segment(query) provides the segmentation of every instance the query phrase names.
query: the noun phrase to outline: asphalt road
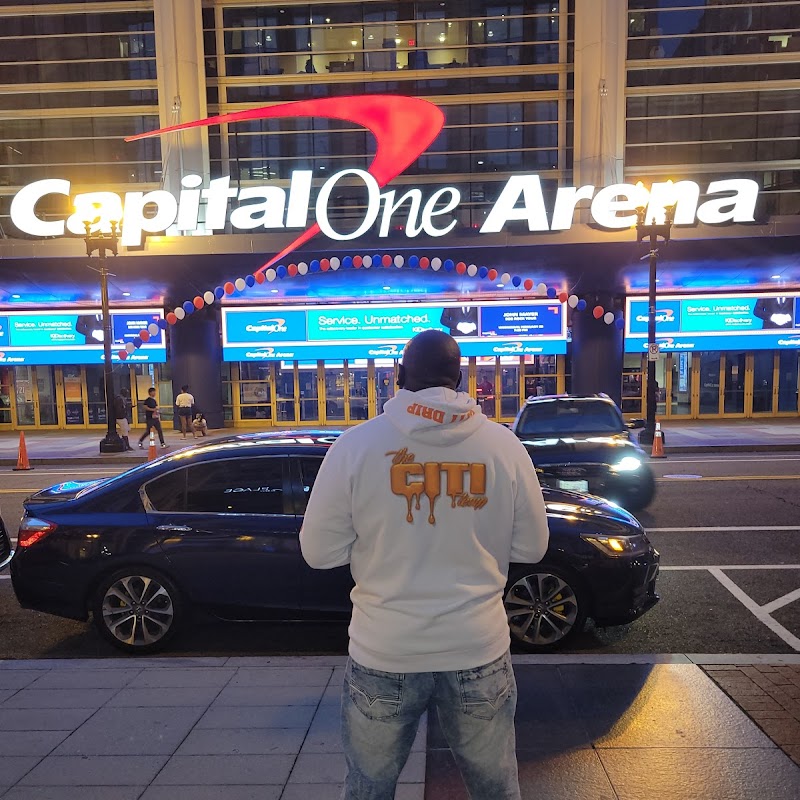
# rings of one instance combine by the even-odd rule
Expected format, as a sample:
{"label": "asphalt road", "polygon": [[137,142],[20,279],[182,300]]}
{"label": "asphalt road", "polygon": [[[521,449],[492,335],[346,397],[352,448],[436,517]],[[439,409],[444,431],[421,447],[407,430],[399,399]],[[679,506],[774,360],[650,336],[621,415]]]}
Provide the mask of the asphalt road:
{"label": "asphalt road", "polygon": [[[605,629],[589,626],[567,652],[620,653],[800,653],[800,455],[729,453],[717,455],[675,456],[653,463],[659,481],[656,502],[638,515],[662,556],[662,571],[657,585],[663,601],[647,615],[631,625]],[[172,644],[170,653],[177,655],[341,654],[346,652],[346,624],[340,622],[226,624],[202,620]],[[0,658],[103,657],[119,655],[87,625],[19,609],[9,581],[0,576]],[[100,466],[78,465],[64,468],[41,467],[31,472],[0,472],[0,510],[13,533],[25,495],[31,491],[64,480],[114,474]]]}

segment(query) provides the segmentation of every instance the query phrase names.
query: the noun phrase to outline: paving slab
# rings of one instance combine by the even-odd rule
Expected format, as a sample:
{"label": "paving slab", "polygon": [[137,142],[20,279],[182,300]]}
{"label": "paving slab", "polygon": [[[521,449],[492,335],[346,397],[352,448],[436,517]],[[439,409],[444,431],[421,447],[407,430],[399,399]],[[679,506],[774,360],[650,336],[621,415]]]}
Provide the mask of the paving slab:
{"label": "paving slab", "polygon": [[84,722],[98,710],[96,708],[68,709],[7,709],[0,706],[0,730],[8,732],[15,731],[72,731]]}
{"label": "paving slab", "polygon": [[8,791],[5,795],[0,794],[4,800],[138,800],[145,786],[119,786],[77,786],[73,787],[63,786],[54,787],[42,786],[16,786]]}
{"label": "paving slab", "polygon": [[109,701],[108,705],[114,707],[153,707],[176,706],[208,706],[216,698],[220,691],[217,687],[182,688],[174,687],[172,688],[129,688],[121,690]]}
{"label": "paving slab", "polygon": [[46,689],[26,688],[15,693],[0,704],[0,710],[11,709],[61,709],[84,708],[99,708],[111,699],[116,693],[118,689],[78,689],[67,691],[63,689]]}
{"label": "paving slab", "polygon": [[23,785],[32,786],[135,786],[148,785],[155,777],[167,761],[167,756],[55,756],[51,755],[42,760],[19,782]]}
{"label": "paving slab", "polygon": [[268,668],[242,667],[237,670],[229,683],[229,687],[327,687],[331,681],[333,672],[333,668],[299,668],[295,669],[274,667]]}
{"label": "paving slab", "polygon": [[[74,690],[84,689],[118,689],[127,686],[142,671],[138,668],[122,669],[117,670],[95,669],[80,671],[51,670],[44,674],[36,676],[29,688],[36,691],[45,689],[60,690],[69,689],[71,694]],[[0,672],[0,683],[5,675]],[[4,673],[7,678],[9,673]]]}
{"label": "paving slab", "polygon": [[311,723],[315,710],[313,706],[295,706],[291,707],[271,706],[216,706],[208,709],[198,723],[198,728],[302,728],[306,730]]}
{"label": "paving slab", "polygon": [[[150,786],[138,800],[283,800],[282,791],[283,787],[279,785],[221,786],[178,785],[174,786]],[[318,800],[308,794],[303,800]]]}
{"label": "paving slab", "polygon": [[287,781],[295,759],[293,755],[232,755],[172,756],[153,782],[156,785],[185,785],[197,784],[209,786],[216,785],[228,786],[233,785],[284,785]]}
{"label": "paving slab", "polygon": [[220,689],[227,685],[237,672],[234,668],[212,667],[193,667],[180,670],[170,668],[150,667],[140,671],[126,686],[131,689],[152,688],[215,688]]}
{"label": "paving slab", "polygon": [[241,755],[298,754],[304,744],[305,732],[303,728],[224,728],[220,729],[194,729],[185,739],[177,751],[176,755]]}
{"label": "paving slab", "polygon": [[[40,731],[24,731],[0,732],[0,753],[4,756],[45,756],[51,753],[70,733],[69,731]],[[0,779],[5,780],[4,774]]]}
{"label": "paving slab", "polygon": [[225,687],[214,700],[213,706],[235,706],[264,705],[268,704],[286,706],[318,706],[324,690],[321,686],[247,686],[245,687]]}

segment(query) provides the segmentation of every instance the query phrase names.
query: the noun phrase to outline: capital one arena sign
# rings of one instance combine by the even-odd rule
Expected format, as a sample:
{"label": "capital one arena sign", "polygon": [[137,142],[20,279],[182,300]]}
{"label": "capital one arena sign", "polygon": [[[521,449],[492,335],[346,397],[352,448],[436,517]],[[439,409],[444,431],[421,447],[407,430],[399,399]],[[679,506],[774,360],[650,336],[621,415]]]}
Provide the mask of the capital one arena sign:
{"label": "capital one arena sign", "polygon": [[[109,230],[111,220],[122,221],[122,245],[139,246],[145,234],[223,231],[228,223],[234,230],[257,231],[304,230],[269,263],[273,263],[320,232],[337,242],[356,239],[377,226],[377,236],[384,237],[399,226],[410,239],[420,234],[442,238],[458,224],[452,216],[462,202],[459,190],[452,186],[381,190],[425,151],[445,125],[441,109],[425,100],[387,95],[369,95],[360,97],[326,98],[247,110],[196,121],[130,137],[128,141],[158,135],[167,136],[183,129],[269,118],[303,117],[333,119],[358,123],[374,133],[377,153],[368,170],[344,169],[330,176],[312,197],[312,171],[294,170],[287,189],[272,184],[232,188],[230,175],[212,180],[204,187],[201,175],[184,175],[178,196],[164,190],[117,193],[108,191],[87,192],[71,195],[71,182],[54,177],[24,186],[13,198],[10,211],[12,222],[22,231],[33,236],[54,237],[85,234],[84,220],[95,220],[94,230]],[[674,224],[752,222],[759,189],[757,182],[745,179],[714,180],[704,189],[705,201],[700,203],[700,186],[692,181],[652,184],[649,190],[626,183],[604,186],[559,187],[551,208],[547,208],[538,174],[521,174],[507,179],[480,229],[480,233],[499,233],[511,222],[524,222],[530,232],[569,230],[579,201],[589,202],[592,222],[607,229],[624,229],[636,224],[636,206],[647,206],[647,218],[663,216],[664,206],[676,202]],[[361,187],[366,197],[365,211],[355,227],[342,231],[331,218],[337,192],[344,184]],[[38,211],[39,202],[53,194],[71,198],[75,213],[61,219],[44,219]]]}

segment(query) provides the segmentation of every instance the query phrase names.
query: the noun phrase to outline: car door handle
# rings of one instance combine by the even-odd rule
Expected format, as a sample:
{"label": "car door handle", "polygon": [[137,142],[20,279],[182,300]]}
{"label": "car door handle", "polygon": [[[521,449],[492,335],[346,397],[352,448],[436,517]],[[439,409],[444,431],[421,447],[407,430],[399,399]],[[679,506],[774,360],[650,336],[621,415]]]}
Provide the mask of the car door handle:
{"label": "car door handle", "polygon": [[180,525],[157,525],[157,530],[161,531],[184,532],[188,532],[193,530],[190,526]]}

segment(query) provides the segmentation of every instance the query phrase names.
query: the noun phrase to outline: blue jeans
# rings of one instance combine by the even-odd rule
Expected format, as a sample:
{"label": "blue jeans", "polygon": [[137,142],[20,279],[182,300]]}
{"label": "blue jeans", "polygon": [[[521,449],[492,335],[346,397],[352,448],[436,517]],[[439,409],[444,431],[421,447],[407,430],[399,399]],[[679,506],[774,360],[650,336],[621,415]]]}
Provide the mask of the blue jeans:
{"label": "blue jeans", "polygon": [[343,746],[348,768],[342,800],[393,800],[397,781],[407,759],[416,734],[420,717],[429,706],[436,707],[442,729],[454,756],[472,800],[519,800],[520,796],[515,748],[514,720],[517,690],[509,652],[491,663],[467,670],[423,673],[391,673],[366,668],[349,659],[346,670],[342,698],[342,728]]}

